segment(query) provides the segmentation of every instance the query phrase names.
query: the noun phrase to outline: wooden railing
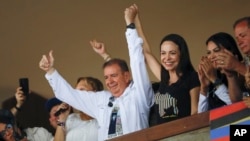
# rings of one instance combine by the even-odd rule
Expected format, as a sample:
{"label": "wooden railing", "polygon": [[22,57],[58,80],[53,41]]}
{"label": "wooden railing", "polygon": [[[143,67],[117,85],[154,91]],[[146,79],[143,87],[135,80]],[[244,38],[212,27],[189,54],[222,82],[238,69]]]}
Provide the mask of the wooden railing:
{"label": "wooden railing", "polygon": [[210,126],[209,125],[209,112],[205,112],[203,113],[194,115],[177,120],[170,122],[162,124],[152,127],[135,132],[118,137],[115,138],[108,141],[152,141],[164,139],[170,137],[184,133]]}

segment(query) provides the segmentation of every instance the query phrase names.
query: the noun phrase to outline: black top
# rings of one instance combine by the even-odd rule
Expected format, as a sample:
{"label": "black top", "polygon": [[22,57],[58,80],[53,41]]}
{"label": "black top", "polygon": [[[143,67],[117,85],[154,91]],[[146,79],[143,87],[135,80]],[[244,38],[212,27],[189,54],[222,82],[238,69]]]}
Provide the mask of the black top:
{"label": "black top", "polygon": [[158,90],[155,94],[155,101],[154,105],[151,109],[149,122],[150,126],[156,125],[174,120],[191,115],[191,101],[190,90],[196,87],[199,87],[200,85],[197,72],[191,72],[181,77],[177,82],[170,85],[164,84],[160,82],[160,90]]}

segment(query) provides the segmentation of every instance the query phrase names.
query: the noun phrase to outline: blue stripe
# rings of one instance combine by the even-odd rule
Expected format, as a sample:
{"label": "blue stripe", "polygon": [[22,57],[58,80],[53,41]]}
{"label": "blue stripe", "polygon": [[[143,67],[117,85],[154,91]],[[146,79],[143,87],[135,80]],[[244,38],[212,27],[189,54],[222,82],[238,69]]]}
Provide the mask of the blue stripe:
{"label": "blue stripe", "polygon": [[[210,132],[210,139],[212,140],[223,137],[228,136],[230,136],[230,125],[226,125],[212,130]],[[232,125],[250,125],[250,120],[245,120],[247,121],[237,122],[235,122],[237,123]]]}
{"label": "blue stripe", "polygon": [[212,140],[226,136],[229,136],[230,135],[230,131],[229,128],[230,130],[229,126],[225,126],[221,127],[214,129],[210,131],[210,139],[212,139]]}

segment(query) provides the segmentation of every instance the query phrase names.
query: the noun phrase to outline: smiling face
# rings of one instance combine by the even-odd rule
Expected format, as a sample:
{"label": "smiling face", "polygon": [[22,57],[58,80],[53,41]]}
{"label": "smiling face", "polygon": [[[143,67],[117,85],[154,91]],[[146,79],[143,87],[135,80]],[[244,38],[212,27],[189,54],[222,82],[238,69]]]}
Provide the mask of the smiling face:
{"label": "smiling face", "polygon": [[161,56],[160,54],[161,58],[161,63],[164,67],[166,70],[171,71],[175,71],[180,61],[180,52],[179,48],[174,42],[170,41],[166,41],[162,43],[161,48]]}
{"label": "smiling face", "polygon": [[[207,56],[210,61],[212,59],[217,55],[215,54],[222,51],[222,47],[217,46],[213,41],[209,41],[207,45]],[[214,60],[212,63],[214,68],[217,68],[217,64]]]}
{"label": "smiling face", "polygon": [[129,84],[130,80],[130,76],[129,72],[125,71],[125,72],[121,70],[120,66],[117,64],[113,64],[106,66],[104,69],[104,73],[105,83],[107,87],[110,91],[114,97],[118,97],[122,94]]}
{"label": "smiling face", "polygon": [[250,27],[249,29],[247,22],[245,21],[243,21],[239,23],[235,26],[234,31],[236,40],[238,44],[239,48],[242,52],[243,53],[249,55],[250,55]]}

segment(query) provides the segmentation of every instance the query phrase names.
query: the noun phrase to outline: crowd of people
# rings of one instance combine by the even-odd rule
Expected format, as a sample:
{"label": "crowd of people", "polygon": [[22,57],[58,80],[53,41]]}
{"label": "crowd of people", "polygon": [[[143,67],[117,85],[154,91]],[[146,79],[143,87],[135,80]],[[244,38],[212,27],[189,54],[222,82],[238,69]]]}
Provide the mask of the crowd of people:
{"label": "crowd of people", "polygon": [[[116,58],[112,58],[105,48],[105,44],[94,39],[89,42],[94,51],[104,59],[103,68],[104,80],[107,90],[105,90],[102,83],[99,79],[92,77],[79,77],[76,86],[72,87],[60,74],[58,70],[54,67],[55,62],[52,49],[47,55],[43,55],[39,63],[40,69],[46,72],[45,76],[55,95],[44,104],[49,114],[49,119],[50,124],[55,130],[55,134],[51,133],[44,128],[38,127],[23,129],[19,128],[15,121],[15,116],[26,99],[21,87],[18,87],[15,95],[17,103],[12,109],[1,109],[0,114],[0,140],[9,141],[23,141],[27,140],[42,141],[64,141],[78,140],[89,141],[102,141],[171,121],[242,101],[250,108],[250,97],[249,93],[250,85],[250,17],[244,17],[237,20],[233,25],[235,38],[229,34],[224,32],[219,32],[210,36],[205,43],[207,55],[202,56],[199,64],[196,69],[192,64],[190,57],[188,44],[182,36],[178,34],[167,34],[161,39],[159,50],[160,60],[157,60],[151,51],[151,47],[145,33],[140,19],[139,10],[135,3],[124,10],[124,18],[126,25],[126,30],[125,32],[129,55],[130,63],[130,68],[124,59]],[[152,83],[149,78],[147,66],[159,82]]]}

